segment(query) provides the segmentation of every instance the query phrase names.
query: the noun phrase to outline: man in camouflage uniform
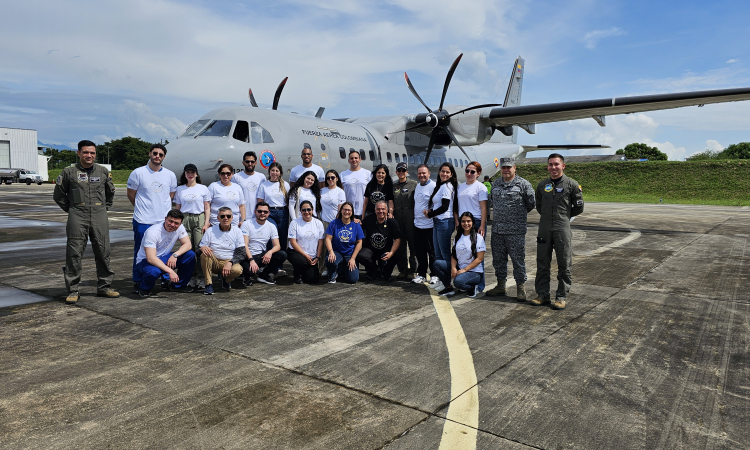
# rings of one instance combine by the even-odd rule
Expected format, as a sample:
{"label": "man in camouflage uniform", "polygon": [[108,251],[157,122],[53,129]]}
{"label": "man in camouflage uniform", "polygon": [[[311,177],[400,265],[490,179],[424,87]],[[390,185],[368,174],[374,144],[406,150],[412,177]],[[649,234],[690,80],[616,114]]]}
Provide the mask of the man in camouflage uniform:
{"label": "man in camouflage uniform", "polygon": [[[417,270],[417,265],[416,254],[414,244],[414,206],[415,202],[414,197],[417,182],[408,178],[407,163],[401,162],[396,165],[396,172],[399,180],[393,184],[394,188],[394,217],[397,222],[402,235],[402,241],[396,253],[397,262],[397,266],[400,273],[398,279],[412,279]],[[409,256],[407,257],[407,246]]]}
{"label": "man in camouflage uniform", "polygon": [[507,264],[509,255],[513,265],[513,275],[517,285],[517,299],[520,303],[526,300],[525,283],[527,279],[525,264],[525,237],[527,229],[527,215],[535,206],[535,196],[531,183],[516,174],[516,166],[514,158],[501,158],[501,171],[502,177],[492,183],[491,195],[493,211],[492,233],[491,244],[494,268],[497,281],[497,286],[486,293],[491,296],[504,296],[506,292]]}
{"label": "man in camouflage uniform", "polygon": [[555,251],[558,267],[556,299],[551,305],[553,309],[564,309],[566,305],[566,298],[572,283],[571,269],[572,263],[572,234],[569,219],[582,213],[584,208],[581,187],[576,181],[564,175],[564,156],[552,153],[548,158],[547,170],[551,176],[540,182],[536,189],[536,208],[540,215],[537,243],[537,271],[535,283],[537,298],[529,302],[534,305],[550,304],[550,278],[552,251]]}
{"label": "man in camouflage uniform", "polygon": [[107,209],[113,205],[115,189],[107,169],[94,163],[96,156],[96,146],[92,141],[84,140],[78,143],[78,154],[80,161],[73,166],[65,168],[57,179],[53,199],[68,215],[66,230],[67,236],[65,280],[68,290],[67,303],[74,304],[79,298],[79,284],[81,277],[82,258],[88,239],[90,238],[95,258],[97,277],[97,295],[112,298],[119,297],[119,293],[110,288],[114,275],[110,263],[110,244]]}

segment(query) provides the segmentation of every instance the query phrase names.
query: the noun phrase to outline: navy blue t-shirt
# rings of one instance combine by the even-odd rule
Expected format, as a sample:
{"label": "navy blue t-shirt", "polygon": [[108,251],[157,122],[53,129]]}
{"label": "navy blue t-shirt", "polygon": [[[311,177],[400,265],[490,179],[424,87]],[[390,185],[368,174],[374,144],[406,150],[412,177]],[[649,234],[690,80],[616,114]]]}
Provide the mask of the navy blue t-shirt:
{"label": "navy blue t-shirt", "polygon": [[329,224],[329,225],[325,233],[332,236],[332,249],[336,252],[348,257],[351,256],[358,240],[364,239],[364,234],[361,226],[353,221],[346,225],[338,218]]}

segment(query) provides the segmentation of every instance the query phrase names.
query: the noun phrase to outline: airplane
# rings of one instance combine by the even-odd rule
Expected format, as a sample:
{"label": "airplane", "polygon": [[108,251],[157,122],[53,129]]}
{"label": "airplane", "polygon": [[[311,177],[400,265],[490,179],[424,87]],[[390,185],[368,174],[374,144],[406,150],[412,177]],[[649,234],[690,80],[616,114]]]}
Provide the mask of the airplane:
{"label": "airplane", "polygon": [[[282,81],[276,91],[271,109],[259,108],[251,89],[248,96],[252,106],[225,107],[210,111],[188,127],[178,138],[167,145],[169,157],[165,159],[165,166],[179,175],[186,163],[196,164],[205,185],[218,179],[217,168],[224,163],[231,163],[237,173],[244,169],[240,161],[246,151],[254,151],[258,157],[257,171],[265,172],[271,163],[279,162],[285,170],[286,179],[291,168],[301,163],[300,154],[304,144],[311,144],[315,162],[325,170],[334,169],[340,172],[349,169],[348,158],[349,151],[357,151],[361,157],[361,167],[370,170],[380,164],[386,164],[393,175],[397,163],[406,161],[410,177],[415,180],[418,164],[427,164],[434,179],[441,164],[448,161],[454,165],[460,182],[465,180],[464,167],[471,161],[478,161],[483,167],[483,176],[496,174],[502,157],[520,157],[529,151],[592,148],[609,148],[601,145],[553,145],[525,146],[517,144],[518,128],[534,135],[537,124],[588,118],[594,120],[601,126],[606,126],[606,116],[744,100],[750,100],[750,88],[740,88],[625,97],[531,105],[520,105],[525,61],[521,56],[516,59],[503,103],[471,106],[443,105],[451,80],[462,54],[454,61],[447,74],[439,107],[433,110],[420,98],[405,71],[404,76],[408,89],[428,112],[387,116],[323,119],[323,107],[313,116],[277,111],[280,95],[289,77]],[[497,131],[501,142],[488,142]]]}

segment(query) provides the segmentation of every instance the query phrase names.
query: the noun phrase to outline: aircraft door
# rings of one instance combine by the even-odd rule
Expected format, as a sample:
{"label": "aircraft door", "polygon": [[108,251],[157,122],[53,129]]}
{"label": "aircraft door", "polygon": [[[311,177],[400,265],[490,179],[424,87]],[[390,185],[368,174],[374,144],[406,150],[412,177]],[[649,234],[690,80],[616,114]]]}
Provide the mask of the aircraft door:
{"label": "aircraft door", "polygon": [[367,154],[372,163],[373,167],[374,167],[382,163],[382,156],[380,146],[377,141],[372,131],[366,127],[361,125],[364,130],[365,131],[369,146],[369,150],[367,150]]}

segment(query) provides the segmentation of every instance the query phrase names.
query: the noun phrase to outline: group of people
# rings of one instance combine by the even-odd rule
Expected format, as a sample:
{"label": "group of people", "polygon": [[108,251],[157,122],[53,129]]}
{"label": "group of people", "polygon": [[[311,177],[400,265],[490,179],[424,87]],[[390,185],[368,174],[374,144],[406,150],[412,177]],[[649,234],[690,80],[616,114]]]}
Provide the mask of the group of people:
{"label": "group of people", "polygon": [[[436,181],[432,181],[428,165],[417,166],[417,181],[409,179],[406,162],[397,163],[395,182],[384,163],[370,171],[360,167],[360,154],[353,150],[348,155],[349,169],[341,173],[312,164],[313,152],[307,143],[301,152],[302,163],[290,170],[288,182],[283,179],[283,168],[277,161],[269,165],[267,176],[255,170],[258,156],[250,150],[243,155],[244,170],[236,172],[230,163],[218,166],[218,180],[205,187],[194,163],[185,165],[180,177],[162,166],[168,150],[161,144],[154,144],[149,153],[149,163],[132,171],[127,184],[127,197],[133,205],[134,256],[132,272],[135,293],[147,298],[159,281],[163,288],[201,290],[208,295],[216,293],[212,276],[216,273],[221,289],[230,290],[235,278],[248,287],[256,282],[274,285],[278,277],[287,275],[282,266],[287,259],[293,268],[294,284],[343,281],[356,284],[360,278],[359,266],[364,267],[366,279],[392,281],[395,267],[401,279],[428,284],[442,296],[453,296],[458,289],[473,298],[485,289],[484,260],[490,204],[493,210],[492,233],[493,264],[498,283],[487,295],[506,295],[507,261],[511,257],[518,301],[526,301],[525,239],[527,214],[535,207],[541,216],[537,245],[536,298],[530,303],[564,309],[571,282],[570,218],[582,212],[583,202],[580,185],[564,175],[564,158],[558,154],[549,155],[548,168],[550,175],[533,190],[529,182],[517,175],[513,158],[501,158],[501,176],[489,186],[479,180],[483,169],[480,163],[472,160],[465,167],[465,182],[459,184],[454,166],[447,161],[439,167]],[[54,200],[69,214],[66,282],[68,289],[67,303],[77,302],[82,252],[90,237],[97,262],[98,296],[119,297],[111,287],[113,275],[109,262],[109,238],[106,211],[112,204],[115,190],[106,168],[95,164],[96,146],[89,140],[78,144],[79,164],[65,169],[56,182]],[[550,300],[549,283],[552,249],[557,255],[559,283],[554,303]]]}

